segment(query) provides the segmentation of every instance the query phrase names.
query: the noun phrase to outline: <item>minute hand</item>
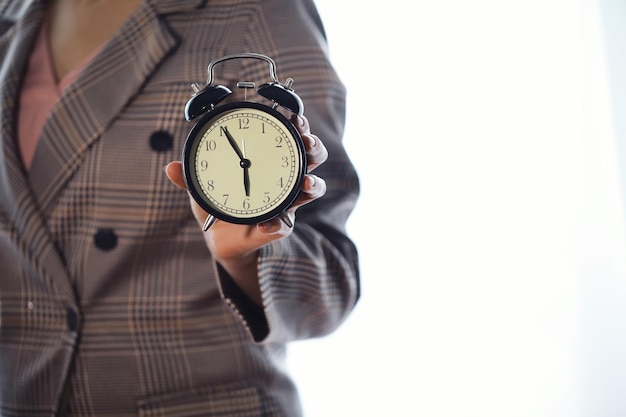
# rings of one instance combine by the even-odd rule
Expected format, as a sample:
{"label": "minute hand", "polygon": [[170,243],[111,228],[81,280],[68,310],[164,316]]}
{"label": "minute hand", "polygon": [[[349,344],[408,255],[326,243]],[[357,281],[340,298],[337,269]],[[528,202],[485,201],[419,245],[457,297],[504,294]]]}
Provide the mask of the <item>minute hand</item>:
{"label": "minute hand", "polygon": [[227,128],[220,126],[221,130],[223,131],[232,147],[237,154],[240,159],[240,167],[243,168],[243,172],[244,178],[243,178],[245,194],[249,197],[250,195],[250,185],[249,172],[248,170],[251,164],[250,162],[244,155],[239,148],[236,142],[232,136],[229,132]]}
{"label": "minute hand", "polygon": [[236,142],[226,127],[222,126],[220,128],[222,131],[226,136],[230,144],[238,156],[240,160],[244,160],[245,159],[243,154],[239,148]]}

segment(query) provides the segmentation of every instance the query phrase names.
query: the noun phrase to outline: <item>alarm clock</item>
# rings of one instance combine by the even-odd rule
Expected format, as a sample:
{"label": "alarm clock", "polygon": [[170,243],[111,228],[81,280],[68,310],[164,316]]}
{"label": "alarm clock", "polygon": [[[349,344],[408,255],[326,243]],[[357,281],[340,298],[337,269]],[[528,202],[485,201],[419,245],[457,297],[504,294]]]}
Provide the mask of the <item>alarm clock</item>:
{"label": "alarm clock", "polygon": [[[207,231],[216,220],[237,224],[256,224],[278,217],[290,227],[294,227],[285,211],[292,205],[298,195],[307,170],[306,153],[302,139],[297,129],[285,115],[278,110],[279,105],[294,114],[302,115],[304,108],[302,101],[292,88],[293,80],[289,78],[281,85],[276,75],[276,64],[269,56],[253,53],[244,53],[220,57],[209,64],[207,84],[203,89],[197,84],[191,85],[195,93],[186,104],[184,112],[188,122],[199,118],[189,133],[185,142],[182,159],[184,178],[188,190],[192,197],[208,214],[202,230]],[[236,59],[254,59],[267,61],[269,68],[269,81],[257,87],[250,81],[237,82],[237,88],[253,89],[258,96],[267,100],[251,101],[238,101],[217,105],[233,93],[227,86],[214,84],[214,68],[220,63]]]}

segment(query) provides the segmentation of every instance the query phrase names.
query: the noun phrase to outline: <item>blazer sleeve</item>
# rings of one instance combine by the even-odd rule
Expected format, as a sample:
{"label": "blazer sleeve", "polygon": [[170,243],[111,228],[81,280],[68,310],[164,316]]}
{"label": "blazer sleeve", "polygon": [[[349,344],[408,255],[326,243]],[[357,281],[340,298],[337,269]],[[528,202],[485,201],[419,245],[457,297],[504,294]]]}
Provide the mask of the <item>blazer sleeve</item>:
{"label": "blazer sleeve", "polygon": [[[263,306],[259,307],[248,301],[222,270],[219,274],[223,296],[246,324],[255,341],[269,343],[323,336],[333,331],[344,321],[359,299],[359,267],[357,249],[347,234],[346,223],[355,206],[359,193],[359,179],[342,143],[345,119],[346,90],[329,60],[324,29],[313,2],[306,0],[282,0],[264,3],[262,15],[258,20],[259,27],[250,26],[247,41],[250,51],[265,53],[277,62],[279,80],[289,77],[295,79],[294,88],[304,102],[304,114],[309,120],[312,132],[320,138],[328,149],[330,158],[313,172],[327,182],[327,193],[321,198],[298,209],[293,233],[289,237],[272,243],[261,250],[258,262],[259,280],[262,293]],[[241,66],[241,79],[245,79],[256,68],[254,64]]]}

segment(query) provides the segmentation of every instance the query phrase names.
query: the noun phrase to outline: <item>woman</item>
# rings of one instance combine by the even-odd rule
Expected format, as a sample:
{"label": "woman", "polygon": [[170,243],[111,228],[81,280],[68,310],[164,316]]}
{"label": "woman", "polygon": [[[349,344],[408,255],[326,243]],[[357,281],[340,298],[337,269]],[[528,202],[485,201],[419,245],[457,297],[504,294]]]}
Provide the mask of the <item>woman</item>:
{"label": "woman", "polygon": [[[297,416],[301,414],[295,386],[283,368],[286,342],[325,335],[342,323],[358,299],[358,266],[356,250],[345,232],[345,223],[358,197],[357,175],[342,146],[345,91],[328,61],[323,29],[313,3],[308,0],[214,0],[99,0],[0,0],[0,91],[2,106],[0,140],[0,414],[4,416],[201,416]],[[298,199],[289,212],[293,229],[276,219],[250,227],[218,222],[205,233],[201,228],[205,215],[184,190],[179,157],[190,126],[183,118],[183,107],[191,95],[190,84],[205,80],[207,64],[216,57],[243,52],[263,53],[276,60],[279,76],[290,77],[306,108],[306,117],[293,119],[304,139],[310,170]],[[253,60],[237,60],[220,67],[215,76],[217,83],[233,87],[237,81],[267,82],[267,65]],[[243,92],[234,88],[233,100],[243,98]]]}

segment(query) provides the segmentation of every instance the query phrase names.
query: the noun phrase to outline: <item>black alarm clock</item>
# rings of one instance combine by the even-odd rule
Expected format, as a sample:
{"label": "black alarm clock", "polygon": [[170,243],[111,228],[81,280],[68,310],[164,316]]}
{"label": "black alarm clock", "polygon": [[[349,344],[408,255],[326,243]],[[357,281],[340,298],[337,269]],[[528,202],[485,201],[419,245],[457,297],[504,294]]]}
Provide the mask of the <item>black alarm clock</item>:
{"label": "black alarm clock", "polygon": [[[192,197],[209,215],[203,227],[205,232],[217,219],[236,224],[255,224],[278,217],[289,226],[293,226],[285,211],[291,206],[298,195],[307,169],[306,152],[299,132],[287,117],[276,108],[281,106],[293,113],[302,115],[304,109],[301,99],[292,89],[293,79],[288,79],[282,85],[277,79],[275,62],[267,56],[253,52],[221,57],[211,62],[208,67],[208,78],[206,86],[202,88],[197,84],[193,84],[194,94],[185,106],[185,117],[188,122],[200,118],[189,133],[184,146],[182,160],[185,183]],[[255,84],[244,80],[237,83],[238,88],[253,89],[258,96],[266,99],[261,102],[249,101],[238,101],[217,106],[233,92],[225,86],[213,84],[215,66],[222,62],[235,59],[258,59],[268,62],[270,80],[256,88]]]}

